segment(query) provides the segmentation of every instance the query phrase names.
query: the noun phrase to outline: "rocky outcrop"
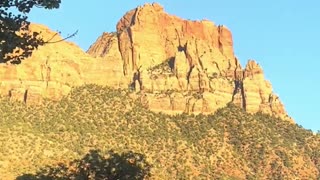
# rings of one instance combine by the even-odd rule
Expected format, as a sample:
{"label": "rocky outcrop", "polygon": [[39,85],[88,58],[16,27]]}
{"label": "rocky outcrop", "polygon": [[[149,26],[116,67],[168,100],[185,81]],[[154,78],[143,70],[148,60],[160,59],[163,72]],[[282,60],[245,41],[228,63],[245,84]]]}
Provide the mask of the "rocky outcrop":
{"label": "rocky outcrop", "polygon": [[289,119],[286,114],[283,104],[280,101],[278,96],[273,93],[272,87],[271,83],[265,80],[262,68],[253,60],[249,60],[243,72],[243,76],[235,80],[235,88],[233,96],[233,102],[238,105],[244,108],[248,112],[254,113],[260,111],[269,114],[274,114],[286,119]]}
{"label": "rocky outcrop", "polygon": [[[233,42],[231,32],[224,26],[218,26],[211,22],[206,20],[200,21],[191,21],[167,14],[159,4],[154,3],[141,6],[125,14],[117,24],[117,31],[114,35],[103,38],[105,34],[98,39],[89,49],[88,53],[94,56],[108,57],[112,54],[109,44],[104,44],[111,39],[117,38],[118,44],[118,50],[121,55],[119,59],[122,63],[124,76],[131,80],[131,83],[140,85],[138,91],[142,90],[144,95],[144,100],[150,109],[156,111],[170,113],[211,113],[231,102],[246,110],[248,112],[254,113],[260,111],[282,117],[288,119],[285,110],[278,97],[273,93],[271,84],[265,80],[262,69],[255,61],[250,60],[243,70],[233,51]],[[103,50],[109,48],[109,52]]]}
{"label": "rocky outcrop", "polygon": [[[201,69],[206,68],[212,71],[225,74],[230,70],[234,69],[236,65],[236,60],[233,53],[233,44],[230,31],[225,26],[216,26],[211,22],[206,20],[202,21],[189,21],[167,14],[159,4],[147,4],[130,11],[122,18],[117,25],[117,34],[119,42],[119,48],[124,64],[126,74],[130,74],[139,68],[148,69],[162,63],[166,60],[174,58],[178,52],[184,52],[190,67],[194,66]],[[93,52],[92,48],[87,52]],[[219,67],[216,67],[218,63]]]}
{"label": "rocky outcrop", "polygon": [[[0,64],[0,94],[3,96],[9,96],[11,100],[18,100],[33,104],[40,102],[42,98],[47,98],[55,100],[59,100],[63,96],[68,94],[72,87],[92,83],[117,87],[125,87],[126,82],[121,78],[123,73],[122,66],[118,66],[123,63],[120,61],[117,62],[113,59],[107,60],[100,58],[94,58],[90,56],[73,43],[64,41],[56,43],[49,43],[35,51],[31,57],[23,61],[23,63],[19,65],[7,64]],[[45,40],[50,39],[51,42],[55,42],[61,40],[61,38],[57,33],[50,30],[46,26],[32,24],[31,29],[33,31],[42,32],[43,37]]]}
{"label": "rocky outcrop", "polygon": [[[154,111],[165,112],[171,114],[186,112],[187,113],[212,113],[231,102],[251,113],[260,111],[289,119],[279,98],[273,93],[271,84],[265,80],[262,69],[255,61],[250,60],[243,70],[233,51],[233,44],[231,32],[224,26],[218,26],[208,20],[198,21],[191,21],[167,14],[159,4],[146,4],[128,12],[120,20],[117,25],[117,31],[113,33],[103,33],[85,54],[76,44],[67,42],[51,43],[42,47],[20,65],[0,64],[0,94],[9,96],[13,100],[19,100],[27,102],[39,102],[40,97],[59,99],[70,91],[71,87],[91,83],[110,86],[118,88],[130,88],[137,94],[145,106]],[[55,33],[40,25],[32,25],[33,31],[42,31],[45,39],[61,40],[61,38]]]}

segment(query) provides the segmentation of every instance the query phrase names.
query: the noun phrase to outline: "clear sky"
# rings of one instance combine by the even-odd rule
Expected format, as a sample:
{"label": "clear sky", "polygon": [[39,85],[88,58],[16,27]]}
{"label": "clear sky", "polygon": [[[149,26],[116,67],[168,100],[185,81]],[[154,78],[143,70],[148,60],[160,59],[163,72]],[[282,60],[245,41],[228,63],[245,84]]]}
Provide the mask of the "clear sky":
{"label": "clear sky", "polygon": [[[267,79],[271,81],[275,92],[279,95],[287,110],[289,115],[294,118],[296,122],[306,128],[315,131],[320,130],[319,106],[320,100],[320,20],[320,1],[316,0],[295,1],[289,0],[274,0],[268,1],[246,0],[221,0],[217,1],[213,0],[189,0],[185,1],[179,0],[173,1],[158,0],[164,7],[167,12],[181,17],[187,19],[195,20],[208,19],[216,23],[225,25],[232,31],[234,43],[235,54],[240,60],[244,67],[248,59],[255,59],[263,68]],[[85,50],[105,31],[109,32],[114,31],[117,21],[128,11],[138,6],[150,1],[139,0],[129,1],[117,1],[95,0],[86,1],[82,0],[77,1],[67,0],[63,0],[60,9],[51,11],[40,9],[35,9],[31,12],[29,20],[49,26],[53,30],[60,30],[64,37],[79,29],[78,35],[71,40]]]}

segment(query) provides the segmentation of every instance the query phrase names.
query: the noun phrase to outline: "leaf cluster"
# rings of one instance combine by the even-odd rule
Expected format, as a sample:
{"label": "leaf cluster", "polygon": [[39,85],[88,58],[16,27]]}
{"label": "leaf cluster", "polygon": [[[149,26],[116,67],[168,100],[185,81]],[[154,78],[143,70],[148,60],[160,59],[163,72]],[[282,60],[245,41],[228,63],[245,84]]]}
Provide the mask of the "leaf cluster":
{"label": "leaf cluster", "polygon": [[34,174],[26,174],[18,177],[17,180],[57,179],[63,178],[64,179],[84,179],[88,180],[101,179],[109,180],[118,179],[128,179],[141,180],[149,176],[150,174],[151,165],[146,161],[143,154],[137,153],[131,151],[124,153],[119,154],[111,150],[103,154],[100,150],[91,150],[81,159],[77,159],[67,164],[60,163],[56,166],[48,166],[40,170]]}
{"label": "leaf cluster", "polygon": [[35,32],[29,32],[29,27],[30,23],[28,20],[27,14],[31,11],[32,8],[37,7],[47,9],[55,9],[60,7],[61,0],[2,0],[0,3],[0,63],[9,62],[15,64],[19,64],[22,60],[31,55],[33,50],[44,44],[44,40],[39,36],[39,33]]}

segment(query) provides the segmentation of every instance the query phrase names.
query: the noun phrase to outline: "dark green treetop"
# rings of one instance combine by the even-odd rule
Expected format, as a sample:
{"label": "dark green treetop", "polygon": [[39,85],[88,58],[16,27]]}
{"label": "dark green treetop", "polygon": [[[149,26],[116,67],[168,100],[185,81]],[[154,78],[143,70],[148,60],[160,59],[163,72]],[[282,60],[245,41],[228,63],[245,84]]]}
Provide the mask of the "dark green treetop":
{"label": "dark green treetop", "polygon": [[39,33],[35,32],[31,33],[28,31],[30,23],[27,15],[33,7],[48,9],[56,9],[60,6],[61,0],[1,0],[0,3],[0,63],[9,62],[15,64],[19,64],[25,58],[31,55],[33,50],[37,48],[38,46],[42,45],[46,42],[39,37]]}

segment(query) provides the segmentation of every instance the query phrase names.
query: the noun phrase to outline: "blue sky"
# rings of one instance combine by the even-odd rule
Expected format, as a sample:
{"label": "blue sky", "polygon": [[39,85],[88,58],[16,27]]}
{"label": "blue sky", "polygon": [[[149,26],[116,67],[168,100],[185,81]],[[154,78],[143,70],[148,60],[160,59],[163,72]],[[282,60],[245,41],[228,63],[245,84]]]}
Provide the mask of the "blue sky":
{"label": "blue sky", "polygon": [[[320,88],[320,69],[320,45],[320,13],[319,9],[320,5],[320,1],[313,0],[297,1],[288,0],[274,1],[268,1],[246,0],[238,1],[230,0],[218,1],[210,0],[184,1],[180,0],[172,1],[158,0],[164,7],[167,12],[181,17],[187,19],[195,20],[208,19],[216,23],[225,25],[232,31],[234,43],[235,54],[240,60],[243,67],[248,59],[255,59],[263,68],[267,79],[271,81],[275,92],[279,95],[287,110],[289,115],[294,118],[296,122],[306,128],[315,131],[320,130],[319,106],[320,100],[319,90]],[[77,1],[63,0],[60,9],[51,11],[40,9],[35,9],[31,12],[29,20],[35,22],[47,25],[53,30],[60,30],[64,37],[79,29],[78,35],[71,40],[85,50],[105,31],[110,32],[115,31],[115,27],[118,20],[128,11],[149,1],[137,0],[124,2],[120,1],[93,0],[87,1]]]}

